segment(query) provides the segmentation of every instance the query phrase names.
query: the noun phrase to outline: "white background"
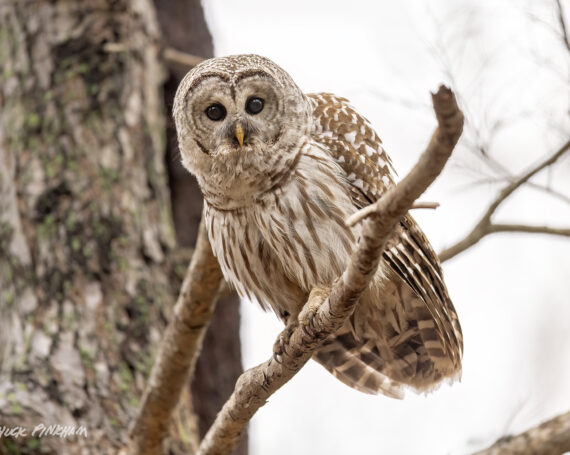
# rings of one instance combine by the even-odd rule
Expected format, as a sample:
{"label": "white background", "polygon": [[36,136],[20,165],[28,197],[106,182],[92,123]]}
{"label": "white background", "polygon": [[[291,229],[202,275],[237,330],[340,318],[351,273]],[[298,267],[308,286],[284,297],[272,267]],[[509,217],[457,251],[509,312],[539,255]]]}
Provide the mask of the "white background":
{"label": "white background", "polygon": [[[505,168],[515,175],[564,143],[570,135],[569,106],[569,55],[553,32],[558,26],[552,1],[512,1],[329,1],[205,0],[206,17],[213,34],[216,54],[256,53],[267,56],[285,68],[305,92],[329,91],[346,97],[375,125],[401,177],[415,163],[436,123],[430,109],[429,92],[445,81],[457,91],[468,122],[466,132],[445,171],[422,199],[441,202],[440,209],[413,213],[438,251],[467,234],[501,186],[495,183],[474,184],[479,180],[501,176],[475,152],[480,145]],[[570,239],[526,234],[494,234],[464,254],[444,263],[445,277],[464,330],[465,349],[462,381],[422,397],[409,392],[403,401],[357,393],[341,383],[312,361],[259,411],[250,425],[250,454],[464,454],[491,444],[500,436],[521,431],[570,408]],[[534,189],[522,189],[497,211],[494,221],[570,226],[570,204]],[[275,337],[282,327],[273,314],[265,313],[251,302],[242,302],[244,367],[251,367],[269,358]],[[552,171],[543,172],[536,180],[570,196],[570,159],[567,155]],[[497,120],[501,128],[490,134]]]}

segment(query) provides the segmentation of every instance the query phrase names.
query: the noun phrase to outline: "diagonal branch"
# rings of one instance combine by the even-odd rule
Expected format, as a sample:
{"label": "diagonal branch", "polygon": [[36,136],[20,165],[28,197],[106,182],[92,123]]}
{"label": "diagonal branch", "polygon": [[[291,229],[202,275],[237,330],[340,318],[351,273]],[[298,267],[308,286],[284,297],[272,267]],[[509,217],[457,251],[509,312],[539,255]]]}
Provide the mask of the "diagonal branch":
{"label": "diagonal branch", "polygon": [[570,411],[549,420],[516,436],[504,437],[500,439],[490,447],[473,455],[515,455],[524,454],[547,455],[559,455],[570,451]]}
{"label": "diagonal branch", "polygon": [[359,244],[342,276],[335,282],[329,295],[320,290],[313,290],[304,309],[319,307],[317,311],[294,329],[288,341],[284,341],[279,361],[274,357],[256,367],[244,372],[237,382],[234,392],[222,409],[202,442],[198,454],[203,455],[219,455],[231,453],[247,423],[259,408],[264,405],[269,397],[296,374],[328,336],[338,330],[353,311],[361,294],[365,290],[376,271],[387,240],[396,225],[412,206],[414,202],[427,188],[441,172],[461,134],[463,123],[463,115],[457,105],[452,91],[442,86],[432,98],[438,125],[426,150],[410,173],[396,186],[387,191],[385,195],[374,204],[374,210],[364,223]]}
{"label": "diagonal branch", "polygon": [[570,204],[570,197],[546,185],[541,184],[530,181],[528,181],[525,185],[530,188],[543,192],[567,204]]}
{"label": "diagonal branch", "polygon": [[561,28],[562,35],[562,39],[567,50],[570,52],[570,37],[568,33],[564,16],[564,11],[562,5],[561,0],[555,0],[557,7],[558,18]]}
{"label": "diagonal branch", "polygon": [[547,167],[552,165],[570,149],[570,139],[551,155],[530,169],[501,190],[498,196],[488,209],[484,217],[489,218],[491,217],[501,203],[505,200],[517,189],[535,175]]}
{"label": "diagonal branch", "polygon": [[171,417],[179,399],[182,388],[188,384],[188,380],[191,376],[202,345],[202,341],[214,310],[218,291],[222,280],[222,273],[208,241],[203,221],[200,226],[195,250],[170,322],[164,336],[146,387],[136,420],[130,431],[131,441],[130,452],[139,455],[154,455],[162,452],[162,445],[167,435]]}
{"label": "diagonal branch", "polygon": [[490,232],[488,233],[509,232],[533,233],[555,235],[561,236],[570,237],[570,228],[556,228],[545,226],[519,225],[517,224],[491,224],[489,228]]}
{"label": "diagonal branch", "polygon": [[[505,232],[506,230],[499,231],[493,226],[506,226],[504,225],[493,225],[491,219],[498,207],[520,187],[535,175],[547,167],[552,165],[570,149],[570,140],[569,140],[552,154],[545,159],[529,169],[529,170],[514,180],[502,189],[470,233],[454,245],[443,250],[439,255],[441,262],[445,261],[464,251],[474,245],[487,235],[496,232]],[[538,227],[528,226],[527,232],[538,232]],[[546,228],[549,230],[556,230],[553,228]],[[543,230],[542,233],[548,233]]]}
{"label": "diagonal branch", "polygon": [[[570,197],[558,191],[547,185],[538,183],[531,181],[527,181],[525,184],[526,187],[545,193],[567,204],[570,204]],[[495,184],[508,182],[512,181],[513,176],[507,176],[495,178],[482,178],[478,180],[468,183],[459,186],[458,188],[462,189],[466,189],[475,187],[486,184]]]}

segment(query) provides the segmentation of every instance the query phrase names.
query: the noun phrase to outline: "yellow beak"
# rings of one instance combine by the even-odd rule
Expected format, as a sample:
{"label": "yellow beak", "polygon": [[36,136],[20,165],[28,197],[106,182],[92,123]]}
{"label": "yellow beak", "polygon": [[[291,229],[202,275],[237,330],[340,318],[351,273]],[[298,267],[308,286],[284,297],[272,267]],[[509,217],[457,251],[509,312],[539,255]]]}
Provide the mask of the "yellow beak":
{"label": "yellow beak", "polygon": [[241,147],[242,146],[243,146],[244,131],[240,123],[237,123],[236,125],[235,136],[237,139]]}

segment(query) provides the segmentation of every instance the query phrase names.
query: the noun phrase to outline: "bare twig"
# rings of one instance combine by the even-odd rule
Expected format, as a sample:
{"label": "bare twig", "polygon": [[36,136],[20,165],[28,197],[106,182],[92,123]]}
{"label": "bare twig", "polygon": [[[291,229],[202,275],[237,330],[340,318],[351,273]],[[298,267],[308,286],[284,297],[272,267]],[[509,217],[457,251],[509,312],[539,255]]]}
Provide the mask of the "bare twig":
{"label": "bare twig", "polygon": [[[183,52],[173,48],[164,48],[163,56],[167,63],[176,64],[191,68],[206,60],[202,57]],[[120,42],[108,42],[103,45],[103,50],[108,53],[119,53],[126,52],[130,49],[127,44]]]}
{"label": "bare twig", "polygon": [[180,51],[173,48],[166,48],[164,51],[164,57],[167,62],[172,63],[179,64],[191,68],[206,60],[202,57]]}
{"label": "bare twig", "polygon": [[555,0],[557,5],[557,7],[558,19],[561,27],[562,35],[562,39],[566,48],[570,53],[570,37],[569,37],[566,25],[564,15],[564,11],[561,2],[561,0]]}
{"label": "bare twig", "polygon": [[[346,226],[353,226],[368,217],[372,214],[377,210],[375,205],[371,204],[356,212],[349,217],[345,221]],[[410,209],[436,209],[440,204],[436,202],[423,202],[419,201],[413,203]]]}
{"label": "bare twig", "polygon": [[560,148],[547,158],[531,168],[525,173],[505,187],[499,194],[499,195],[489,208],[486,214],[490,217],[501,203],[523,184],[535,175],[547,167],[553,164],[570,149],[570,139],[565,143]]}
{"label": "bare twig", "polygon": [[103,51],[109,53],[118,53],[125,52],[129,49],[128,48],[124,43],[118,42],[108,42],[103,45]]}
{"label": "bare twig", "polygon": [[390,189],[374,206],[373,216],[366,219],[362,229],[361,240],[344,273],[334,284],[328,297],[323,290],[313,290],[305,308],[319,308],[306,321],[295,328],[288,341],[284,341],[279,361],[273,357],[260,365],[243,373],[237,382],[235,390],[220,412],[201,444],[199,455],[227,454],[231,452],[238,442],[241,433],[251,418],[270,396],[297,373],[326,338],[340,328],[346,319],[352,312],[361,294],[367,287],[378,266],[386,242],[395,226],[416,200],[440,173],[448,159],[462,131],[463,116],[457,105],[453,93],[445,87],[441,87],[433,97],[433,104],[438,122],[438,126],[426,150],[410,173],[396,186]]}
{"label": "bare twig", "polygon": [[137,418],[130,430],[131,441],[130,452],[139,455],[154,455],[160,453],[163,442],[167,435],[172,414],[178,402],[182,388],[188,384],[188,379],[191,375],[201,348],[202,341],[214,310],[217,295],[222,279],[222,274],[217,261],[213,254],[202,222],[200,226],[196,247],[170,322],[164,336],[143,397]]}
{"label": "bare twig", "polygon": [[[517,189],[540,171],[553,164],[570,149],[570,140],[569,140],[551,155],[531,168],[526,172],[503,188],[476,225],[468,235],[452,246],[443,250],[439,255],[441,261],[447,260],[464,251],[474,245],[487,235],[496,232],[505,232],[505,230],[496,230],[496,226],[507,226],[505,225],[494,225],[491,220],[492,216],[500,205]],[[526,232],[539,232],[540,227],[527,226]],[[560,231],[553,228],[547,228],[547,230],[554,231]],[[550,233],[543,228],[540,233]],[[523,232],[521,228],[517,232]]]}
{"label": "bare twig", "polygon": [[489,227],[490,233],[507,232],[535,233],[542,234],[556,235],[570,237],[570,228],[556,228],[545,226],[522,225],[514,224],[491,224]]}
{"label": "bare twig", "polygon": [[570,197],[560,192],[555,190],[549,186],[536,183],[532,181],[528,181],[524,184],[528,187],[545,193],[567,204],[570,204]]}
{"label": "bare twig", "polygon": [[417,201],[419,202],[414,202],[411,207],[411,209],[437,209],[440,205],[439,203],[435,202],[427,202]]}
{"label": "bare twig", "polygon": [[559,455],[570,451],[570,412],[560,415],[518,435],[510,437],[503,437],[490,447],[482,451],[478,452],[473,455],[520,455],[524,454],[543,455]]}
{"label": "bare twig", "polygon": [[[540,184],[532,181],[525,182],[525,186],[532,189],[543,192],[567,204],[570,204],[570,197],[558,191],[547,185]],[[508,176],[504,177],[498,177],[482,178],[478,180],[459,186],[459,190],[467,189],[479,186],[486,184],[495,184],[508,182],[512,182],[513,178],[512,176]]]}

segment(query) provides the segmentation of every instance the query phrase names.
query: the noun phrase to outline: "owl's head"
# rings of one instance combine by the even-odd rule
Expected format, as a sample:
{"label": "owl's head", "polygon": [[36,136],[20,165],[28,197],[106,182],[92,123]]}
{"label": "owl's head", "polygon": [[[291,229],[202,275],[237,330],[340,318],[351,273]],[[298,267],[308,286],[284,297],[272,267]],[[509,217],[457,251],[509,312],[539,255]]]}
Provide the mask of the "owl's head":
{"label": "owl's head", "polygon": [[236,55],[207,60],[194,68],[186,75],[178,88],[174,103],[174,115],[183,165],[197,177],[205,197],[210,201],[217,198],[216,204],[229,208],[246,204],[277,184],[279,179],[285,178],[288,170],[294,163],[303,141],[310,129],[310,106],[308,100],[286,72],[267,58],[255,55]]}

